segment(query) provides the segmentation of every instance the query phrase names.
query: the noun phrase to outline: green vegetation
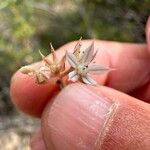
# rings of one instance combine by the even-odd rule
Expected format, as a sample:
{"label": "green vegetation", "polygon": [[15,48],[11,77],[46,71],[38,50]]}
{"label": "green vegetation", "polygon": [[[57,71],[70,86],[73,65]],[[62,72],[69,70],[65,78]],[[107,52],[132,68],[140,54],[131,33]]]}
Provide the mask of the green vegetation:
{"label": "green vegetation", "polygon": [[150,13],[150,0],[81,0],[29,0],[31,1],[23,0],[0,0],[0,69],[1,67],[0,76],[0,114],[7,114],[11,112],[12,108],[8,95],[9,91],[9,84],[10,78],[15,71],[22,65],[28,64],[38,60],[39,58],[38,50],[41,49],[47,54],[49,50],[49,43],[52,42],[55,48],[59,47],[67,42],[78,39],[81,35],[84,39],[87,38],[94,38],[106,40],[114,40],[132,42],[141,42],[145,41],[144,30],[145,25],[147,18]]}

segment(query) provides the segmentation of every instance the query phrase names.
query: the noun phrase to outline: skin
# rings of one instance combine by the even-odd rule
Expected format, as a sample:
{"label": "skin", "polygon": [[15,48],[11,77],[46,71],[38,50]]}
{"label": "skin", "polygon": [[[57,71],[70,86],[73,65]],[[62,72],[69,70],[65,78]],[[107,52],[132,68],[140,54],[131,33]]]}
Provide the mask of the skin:
{"label": "skin", "polygon": [[[76,150],[100,149],[104,150],[111,149],[115,150],[122,149],[128,150],[133,149],[144,150],[148,150],[150,146],[150,87],[150,19],[149,17],[146,28],[146,35],[147,43],[145,44],[124,43],[95,40],[95,47],[99,49],[98,53],[95,59],[97,64],[103,64],[112,68],[116,68],[116,70],[100,76],[94,76],[92,77],[103,86],[91,86],[78,83],[71,84],[59,92],[54,80],[49,81],[49,83],[44,85],[37,85],[32,78],[22,74],[19,71],[14,74],[11,81],[10,92],[13,103],[18,109],[32,116],[41,118],[41,129],[35,133],[31,141],[31,146],[32,150],[51,150],[55,149]],[[66,50],[72,50],[76,42],[71,42],[58,49],[57,53],[58,57],[62,57]],[[91,40],[83,40],[83,49],[91,43]],[[36,68],[42,63],[40,62],[31,65]],[[47,57],[51,59],[51,55]]]}

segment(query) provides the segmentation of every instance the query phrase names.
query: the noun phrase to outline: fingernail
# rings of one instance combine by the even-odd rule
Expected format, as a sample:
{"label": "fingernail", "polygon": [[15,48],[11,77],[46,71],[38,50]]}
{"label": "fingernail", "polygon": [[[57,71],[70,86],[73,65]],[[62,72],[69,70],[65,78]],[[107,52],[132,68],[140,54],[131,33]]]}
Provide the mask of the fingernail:
{"label": "fingernail", "polygon": [[98,140],[100,135],[103,131],[104,129],[104,125],[108,119],[111,114],[113,103],[111,100],[109,100],[105,97],[98,95],[94,92],[82,85],[76,84],[72,84],[65,88],[56,98],[52,106],[45,111],[43,117],[43,126],[44,137],[48,147],[52,149],[59,150],[93,150],[96,148],[97,140]]}

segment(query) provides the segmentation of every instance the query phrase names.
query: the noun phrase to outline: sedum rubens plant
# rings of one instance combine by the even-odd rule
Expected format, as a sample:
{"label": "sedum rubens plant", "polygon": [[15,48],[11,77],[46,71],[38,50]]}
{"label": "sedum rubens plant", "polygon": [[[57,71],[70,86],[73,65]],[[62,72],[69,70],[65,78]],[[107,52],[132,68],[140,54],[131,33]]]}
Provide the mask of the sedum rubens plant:
{"label": "sedum rubens plant", "polygon": [[[24,74],[26,74],[30,76],[35,76],[35,79],[36,83],[41,84],[47,83],[50,79],[55,78],[57,78],[57,80],[56,84],[60,84],[59,85],[61,88],[65,86],[64,79],[64,77],[68,76],[68,81],[70,81],[74,82],[79,81],[86,84],[96,85],[97,83],[95,80],[94,81],[90,75],[91,74],[102,74],[111,71],[112,69],[108,67],[102,65],[96,64],[92,64],[92,62],[94,59],[97,53],[98,52],[94,50],[94,40],[90,45],[90,46],[86,48],[87,49],[81,51],[81,38],[77,43],[74,48],[73,53],[67,51],[65,55],[61,58],[61,60],[58,59],[55,51],[52,45],[53,44],[50,44],[52,55],[52,60],[51,60],[46,57],[39,51],[40,54],[44,63],[41,66],[38,70],[36,70],[30,66],[24,66],[19,70]],[[67,70],[65,66],[65,64],[67,60],[70,66]]]}

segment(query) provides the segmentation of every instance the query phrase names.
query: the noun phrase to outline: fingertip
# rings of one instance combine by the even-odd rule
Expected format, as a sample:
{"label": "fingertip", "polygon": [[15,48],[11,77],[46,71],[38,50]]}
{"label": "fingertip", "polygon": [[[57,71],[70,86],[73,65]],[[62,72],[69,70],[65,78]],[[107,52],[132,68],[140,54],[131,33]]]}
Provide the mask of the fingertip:
{"label": "fingertip", "polygon": [[36,83],[35,82],[34,77],[30,77],[21,73],[18,70],[13,76],[11,80],[10,90],[10,94],[12,101],[17,108],[22,111],[28,114],[36,117],[40,117],[43,110],[45,106],[52,96],[57,90],[57,88],[55,84],[55,80],[52,80],[48,82],[49,83],[43,85],[39,85]]}

